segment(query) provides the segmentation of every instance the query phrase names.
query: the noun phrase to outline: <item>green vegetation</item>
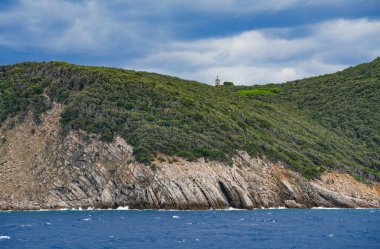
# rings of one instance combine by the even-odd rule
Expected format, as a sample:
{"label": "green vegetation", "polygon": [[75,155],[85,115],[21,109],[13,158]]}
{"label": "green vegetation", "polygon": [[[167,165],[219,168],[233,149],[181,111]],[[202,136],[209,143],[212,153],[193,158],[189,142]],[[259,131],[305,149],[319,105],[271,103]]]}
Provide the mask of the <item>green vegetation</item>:
{"label": "green vegetation", "polygon": [[253,156],[264,156],[274,161],[281,161],[310,178],[316,177],[327,168],[340,169],[361,177],[380,179],[380,155],[380,120],[378,108],[380,97],[380,58],[372,62],[348,69],[338,73],[277,85],[246,87],[216,87],[157,74],[110,68],[79,66],[61,62],[39,63],[24,63],[0,67],[0,122],[16,117],[21,118],[30,110],[38,124],[40,114],[51,107],[53,102],[63,103],[65,107],[61,115],[62,135],[73,129],[80,129],[100,135],[101,140],[109,142],[118,134],[133,146],[136,159],[149,165],[159,152],[174,158],[180,156],[192,161],[200,157],[231,163],[231,158],[241,149]]}
{"label": "green vegetation", "polygon": [[[339,162],[344,165],[357,166],[367,166],[365,172],[379,176],[380,164],[380,58],[376,58],[373,62],[356,66],[334,74],[326,75],[297,81],[289,82],[283,85],[284,94],[279,95],[276,100],[276,104],[281,105],[287,105],[291,108],[298,109],[301,115],[312,119],[312,121],[321,125],[327,129],[334,132],[338,137],[346,139],[347,154]],[[354,170],[358,170],[358,167],[354,167]],[[336,159],[339,154],[335,154]]]}
{"label": "green vegetation", "polygon": [[225,81],[223,84],[223,86],[234,86],[234,83],[229,81]]}
{"label": "green vegetation", "polygon": [[281,88],[275,87],[260,87],[258,88],[249,89],[239,90],[238,89],[237,94],[242,95],[248,96],[251,95],[269,95],[281,93],[283,91]]}

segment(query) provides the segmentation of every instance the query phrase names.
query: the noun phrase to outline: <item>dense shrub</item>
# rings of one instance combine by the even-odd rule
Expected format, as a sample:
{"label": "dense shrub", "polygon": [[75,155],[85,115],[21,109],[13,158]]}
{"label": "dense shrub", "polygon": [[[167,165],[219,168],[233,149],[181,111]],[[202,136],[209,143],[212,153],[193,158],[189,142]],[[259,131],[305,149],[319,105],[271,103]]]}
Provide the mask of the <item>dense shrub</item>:
{"label": "dense shrub", "polygon": [[121,69],[77,66],[66,63],[53,62],[47,63],[25,63],[0,67],[0,122],[31,110],[37,122],[41,113],[50,108],[53,101],[64,103],[65,107],[60,120],[63,130],[80,129],[100,135],[101,140],[111,142],[116,134],[121,136],[134,147],[134,154],[136,159],[149,165],[159,152],[172,156],[181,156],[189,160],[194,160],[200,157],[232,163],[230,158],[243,149],[253,156],[265,156],[274,161],[280,160],[309,178],[317,177],[325,168],[335,168],[353,172],[365,172],[378,177],[380,164],[380,135],[379,98],[380,59],[371,63],[348,69],[340,73],[291,82],[280,85],[271,84],[265,86],[243,87],[230,86],[218,88],[195,82],[152,73],[130,71]]}
{"label": "dense shrub", "polygon": [[234,86],[234,83],[229,81],[225,81],[223,84],[223,86]]}

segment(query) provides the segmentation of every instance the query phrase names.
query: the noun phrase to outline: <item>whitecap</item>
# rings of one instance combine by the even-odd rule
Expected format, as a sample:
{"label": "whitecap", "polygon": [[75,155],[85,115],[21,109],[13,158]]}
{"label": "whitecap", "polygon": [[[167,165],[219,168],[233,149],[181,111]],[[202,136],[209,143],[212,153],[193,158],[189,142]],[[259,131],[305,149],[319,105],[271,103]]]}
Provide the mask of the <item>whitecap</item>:
{"label": "whitecap", "polygon": [[92,219],[90,218],[86,218],[82,219],[82,221],[90,221]]}
{"label": "whitecap", "polygon": [[129,207],[127,206],[120,206],[115,209],[117,210],[129,210]]}
{"label": "whitecap", "polygon": [[34,225],[28,224],[23,224],[19,226],[23,227],[32,227]]}
{"label": "whitecap", "polygon": [[4,240],[12,238],[10,236],[0,235],[0,240]]}
{"label": "whitecap", "polygon": [[171,218],[175,219],[179,219],[181,217],[179,216],[174,216]]}
{"label": "whitecap", "polygon": [[245,209],[241,209],[230,207],[226,210],[230,211],[234,211],[243,210],[247,210]]}
{"label": "whitecap", "polygon": [[327,207],[312,207],[312,209],[324,209],[329,210],[342,209],[342,208]]}

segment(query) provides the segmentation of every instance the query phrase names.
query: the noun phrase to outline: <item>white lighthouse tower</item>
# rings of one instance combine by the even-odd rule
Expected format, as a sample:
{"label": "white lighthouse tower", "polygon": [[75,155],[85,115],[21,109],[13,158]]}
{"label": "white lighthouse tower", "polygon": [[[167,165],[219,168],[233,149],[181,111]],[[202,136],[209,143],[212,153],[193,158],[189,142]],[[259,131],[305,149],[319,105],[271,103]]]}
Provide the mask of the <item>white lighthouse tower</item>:
{"label": "white lighthouse tower", "polygon": [[221,82],[218,76],[218,74],[215,80],[215,86],[220,86],[220,82]]}

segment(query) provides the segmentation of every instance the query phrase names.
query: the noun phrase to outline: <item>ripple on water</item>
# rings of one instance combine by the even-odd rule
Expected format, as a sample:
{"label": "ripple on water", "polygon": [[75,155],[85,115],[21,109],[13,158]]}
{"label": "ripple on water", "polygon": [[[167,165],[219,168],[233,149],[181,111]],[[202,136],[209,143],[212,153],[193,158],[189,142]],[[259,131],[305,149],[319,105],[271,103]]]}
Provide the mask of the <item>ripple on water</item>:
{"label": "ripple on water", "polygon": [[[290,210],[250,211],[194,211],[190,212],[156,211],[151,210],[143,211],[114,212],[106,211],[84,211],[50,212],[38,213],[24,212],[0,213],[0,249],[7,248],[17,249],[29,248],[34,249],[59,247],[64,248],[94,248],[102,246],[113,248],[123,248],[127,246],[133,248],[153,248],[160,249],[185,247],[190,248],[226,249],[235,248],[249,248],[253,246],[257,248],[301,248],[305,249],[324,248],[379,248],[378,239],[380,219],[380,209],[360,210],[304,210]],[[28,224],[34,225],[29,228],[20,226]]]}

